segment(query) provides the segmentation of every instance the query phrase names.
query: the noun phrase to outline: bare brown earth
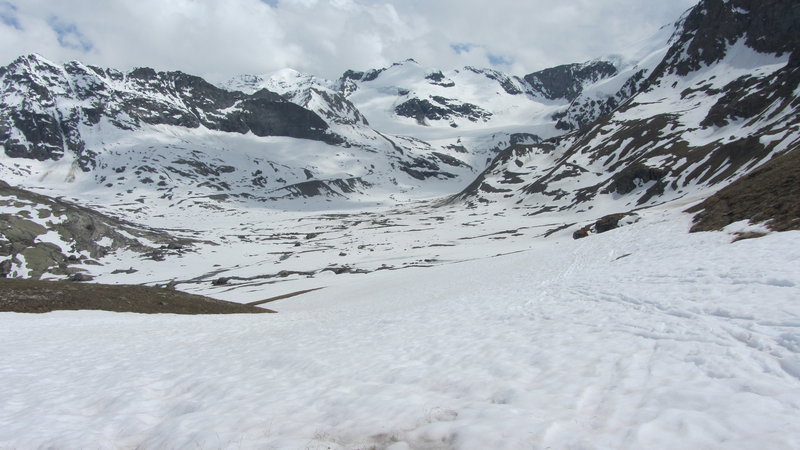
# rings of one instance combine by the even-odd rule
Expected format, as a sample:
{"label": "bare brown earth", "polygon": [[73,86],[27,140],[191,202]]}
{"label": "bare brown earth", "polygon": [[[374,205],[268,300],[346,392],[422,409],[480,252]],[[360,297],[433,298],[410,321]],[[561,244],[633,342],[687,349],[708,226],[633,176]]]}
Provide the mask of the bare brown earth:
{"label": "bare brown earth", "polygon": [[0,312],[43,313],[58,310],[101,310],[117,312],[191,314],[208,314],[275,313],[272,310],[209,298],[168,289],[133,285],[109,285],[60,281],[45,281],[26,279],[0,279]]}
{"label": "bare brown earth", "polygon": [[795,149],[773,159],[757,169],[722,189],[712,196],[686,211],[696,214],[691,232],[719,230],[732,223],[743,220],[748,220],[752,223],[764,223],[772,231],[800,230],[800,150]]}

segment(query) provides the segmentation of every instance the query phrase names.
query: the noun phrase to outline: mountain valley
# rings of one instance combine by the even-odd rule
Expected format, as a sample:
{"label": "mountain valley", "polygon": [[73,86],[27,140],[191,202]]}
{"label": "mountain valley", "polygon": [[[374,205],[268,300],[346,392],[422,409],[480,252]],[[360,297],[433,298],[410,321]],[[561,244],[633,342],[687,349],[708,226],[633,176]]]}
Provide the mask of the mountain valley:
{"label": "mountain valley", "polygon": [[[1,312],[7,346],[1,367],[0,448],[341,448],[345,449],[538,448],[800,448],[800,436],[791,426],[800,411],[800,245],[800,152],[800,8],[794,1],[703,0],[624,58],[612,55],[517,76],[489,68],[428,68],[411,59],[366,71],[349,70],[335,81],[289,69],[213,83],[187,73],[140,68],[125,72],[74,61],[61,64],[32,53],[0,69],[0,286],[21,286],[39,301],[56,293],[35,289],[36,279],[63,293],[60,306],[29,309],[81,309],[77,297],[96,295],[88,308],[127,312],[57,311],[38,316]],[[257,315],[179,316],[195,298],[200,313],[274,311]],[[137,316],[135,307],[108,308],[127,291],[143,303]],[[1,309],[13,296],[0,288]]]}

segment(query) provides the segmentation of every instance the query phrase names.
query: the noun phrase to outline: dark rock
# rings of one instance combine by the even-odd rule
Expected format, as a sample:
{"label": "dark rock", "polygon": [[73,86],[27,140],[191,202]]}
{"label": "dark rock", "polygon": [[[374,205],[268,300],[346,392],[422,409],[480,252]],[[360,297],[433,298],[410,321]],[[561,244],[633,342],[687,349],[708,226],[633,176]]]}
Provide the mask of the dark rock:
{"label": "dark rock", "polygon": [[429,74],[425,76],[426,79],[431,80],[436,82],[440,82],[445,79],[445,77],[441,71],[437,71]]}
{"label": "dark rock", "polygon": [[436,85],[444,87],[454,87],[455,83],[451,80],[446,78],[441,71],[437,71],[429,74],[424,78],[430,80],[430,83]]}
{"label": "dark rock", "polygon": [[602,79],[610,77],[617,73],[617,69],[612,63],[605,61],[594,61],[582,64],[568,64],[546,69],[526,75],[524,79],[535,93],[539,93],[549,100],[566,99],[572,101],[582,92],[585,84],[596,82]]}
{"label": "dark rock", "polygon": [[754,77],[744,76],[730,83],[722,89],[725,93],[711,108],[705,119],[699,124],[704,127],[713,126],[722,127],[728,125],[729,121],[744,118],[751,118],[765,111],[773,103],[768,86],[768,81]]}
{"label": "dark rock", "polygon": [[359,177],[352,177],[354,178],[325,180],[310,180],[285,186],[286,187],[271,191],[272,199],[287,198],[337,197],[341,197],[343,193],[353,193],[361,191],[363,188],[367,188],[371,185],[363,180]]}
{"label": "dark rock", "polygon": [[702,0],[687,14],[680,30],[663,61],[656,68],[650,78],[654,82],[666,74],[674,73],[683,76],[704,66],[712,65],[725,57],[728,46],[742,38],[746,39],[746,45],[762,53],[784,54],[791,53],[794,58],[800,55],[800,34],[797,29],[797,25],[800,21],[800,5],[794,0],[773,0],[768,2],[757,0]]}
{"label": "dark rock", "polygon": [[387,69],[383,68],[381,69],[372,69],[366,72],[348,70],[345,72],[340,80],[347,80],[367,82],[375,80],[382,72]]}
{"label": "dark rock", "polygon": [[616,192],[621,195],[628,194],[637,188],[639,184],[646,183],[650,181],[658,181],[665,177],[668,173],[666,170],[657,168],[649,167],[638,163],[630,166],[620,171],[612,177],[612,184],[608,187],[607,192]]}
{"label": "dark rock", "polygon": [[439,96],[432,96],[433,103],[426,99],[422,100],[417,98],[413,98],[402,103],[395,108],[395,114],[405,117],[413,118],[420,124],[424,125],[426,120],[449,120],[453,118],[466,118],[471,121],[476,122],[480,120],[487,120],[491,117],[490,113],[471,103],[461,103],[453,99],[450,99]]}
{"label": "dark rock", "polygon": [[[491,69],[478,69],[470,66],[466,66],[465,69],[485,76],[490,79],[497,81],[506,93],[513,95],[519,95],[523,93],[511,78],[505,74]],[[516,76],[515,79],[520,80]]]}
{"label": "dark rock", "polygon": [[0,278],[6,278],[11,272],[11,268],[12,270],[13,263],[11,259],[4,259],[6,260],[0,261]]}
{"label": "dark rock", "polygon": [[590,236],[589,235],[589,231],[586,229],[581,228],[583,229],[576,230],[573,234],[573,239],[579,239]]}
{"label": "dark rock", "polygon": [[214,280],[210,283],[214,286],[221,286],[228,285],[230,281],[230,278],[226,277],[220,277]]}
{"label": "dark rock", "polygon": [[431,154],[441,161],[441,162],[450,166],[457,167],[470,167],[469,165],[458,159],[449,155],[438,152],[432,152]]}
{"label": "dark rock", "polygon": [[77,282],[86,282],[91,281],[95,278],[90,275],[80,272],[73,274],[69,276],[68,281]]}
{"label": "dark rock", "polygon": [[573,239],[580,239],[588,236],[592,233],[600,234],[617,228],[620,226],[620,221],[625,218],[630,216],[634,216],[634,221],[638,221],[638,215],[634,213],[618,213],[616,214],[612,214],[602,217],[593,223],[585,226],[573,233]]}

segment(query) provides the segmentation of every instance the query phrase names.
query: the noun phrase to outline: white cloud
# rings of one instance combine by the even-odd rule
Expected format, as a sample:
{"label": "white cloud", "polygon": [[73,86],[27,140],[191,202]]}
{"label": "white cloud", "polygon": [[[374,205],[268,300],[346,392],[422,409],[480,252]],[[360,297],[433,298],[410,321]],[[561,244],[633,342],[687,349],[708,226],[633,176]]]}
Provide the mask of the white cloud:
{"label": "white cloud", "polygon": [[[360,70],[382,66],[411,57],[426,65],[442,68],[496,65],[519,75],[557,64],[581,61],[620,51],[655,32],[659,26],[673,22],[695,0],[531,0],[523,2],[516,0],[281,0],[107,0],[0,0],[0,63],[7,63],[21,54],[36,52],[58,62],[73,59],[124,70],[136,66],[151,66],[160,70],[181,70],[219,80],[241,73],[264,73],[288,67],[333,78],[350,68]],[[453,44],[470,44],[458,53]]]}

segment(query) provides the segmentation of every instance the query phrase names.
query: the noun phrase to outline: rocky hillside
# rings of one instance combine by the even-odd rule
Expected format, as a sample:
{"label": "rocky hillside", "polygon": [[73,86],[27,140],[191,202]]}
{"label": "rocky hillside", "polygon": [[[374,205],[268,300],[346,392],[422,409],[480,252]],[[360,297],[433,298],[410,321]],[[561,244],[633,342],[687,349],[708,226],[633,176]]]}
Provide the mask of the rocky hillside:
{"label": "rocky hillside", "polygon": [[102,266],[100,260],[107,255],[120,251],[129,252],[143,258],[159,260],[191,250],[194,240],[177,238],[167,232],[151,229],[109,216],[64,200],[38,194],[0,182],[0,278],[10,277],[39,278],[44,274],[59,275],[70,275],[80,282],[89,278],[80,275],[91,266]]}
{"label": "rocky hillside", "polygon": [[620,104],[591,124],[569,134],[536,144],[512,146],[503,151],[484,173],[455,199],[474,206],[498,202],[529,210],[534,213],[557,210],[585,211],[588,216],[598,217],[719,189],[779,155],[797,150],[800,143],[800,89],[800,47],[792,26],[800,20],[800,9],[794,1],[773,2],[704,0],[687,13],[664,49],[654,48],[650,55],[664,55],[656,64],[648,61],[647,78],[636,75],[620,83],[633,90],[629,98],[619,97]]}
{"label": "rocky hillside", "polygon": [[563,65],[547,69],[526,75],[524,79],[528,86],[527,92],[537,93],[550,100],[564,99],[571,101],[578,97],[583,91],[586,86],[616,75],[618,71],[612,62],[605,61],[593,61],[588,63]]}

